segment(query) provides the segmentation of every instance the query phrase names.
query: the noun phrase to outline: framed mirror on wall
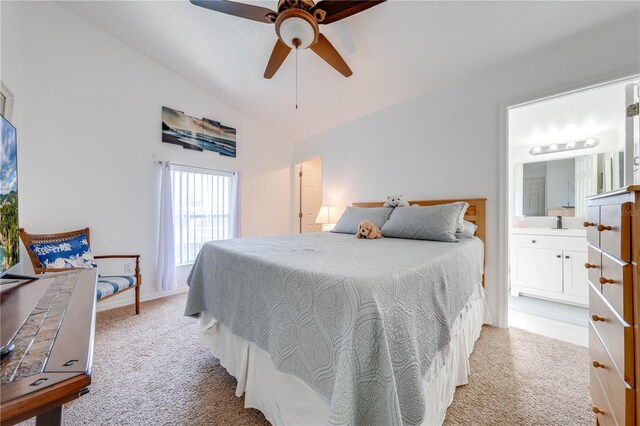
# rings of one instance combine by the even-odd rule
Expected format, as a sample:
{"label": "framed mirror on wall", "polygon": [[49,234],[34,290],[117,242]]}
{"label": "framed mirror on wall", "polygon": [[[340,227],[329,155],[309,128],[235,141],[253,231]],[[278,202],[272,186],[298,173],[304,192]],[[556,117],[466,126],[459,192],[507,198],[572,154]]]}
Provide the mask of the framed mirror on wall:
{"label": "framed mirror on wall", "polygon": [[586,196],[608,192],[624,185],[624,151],[614,151],[546,161],[515,164],[514,176],[515,204],[515,211],[517,216],[537,217],[547,216],[584,217],[586,213]]}

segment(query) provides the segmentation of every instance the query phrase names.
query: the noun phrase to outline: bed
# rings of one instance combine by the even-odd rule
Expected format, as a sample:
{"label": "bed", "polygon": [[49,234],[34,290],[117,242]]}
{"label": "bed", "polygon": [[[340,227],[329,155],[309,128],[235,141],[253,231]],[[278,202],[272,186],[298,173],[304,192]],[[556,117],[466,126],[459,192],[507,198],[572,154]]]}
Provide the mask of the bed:
{"label": "bed", "polygon": [[[484,323],[490,322],[483,287],[485,222],[485,199],[414,201],[410,204],[433,205],[465,200],[469,205],[464,218],[478,226],[475,237],[453,243],[391,238],[362,241],[349,234],[322,233],[248,238],[211,242],[203,246],[189,277],[189,293],[185,314],[200,315],[199,339],[237,380],[236,395],[245,394],[245,406],[259,409],[272,424],[441,424],[456,387],[468,382],[468,358]],[[353,203],[357,207],[378,207],[383,203]]]}

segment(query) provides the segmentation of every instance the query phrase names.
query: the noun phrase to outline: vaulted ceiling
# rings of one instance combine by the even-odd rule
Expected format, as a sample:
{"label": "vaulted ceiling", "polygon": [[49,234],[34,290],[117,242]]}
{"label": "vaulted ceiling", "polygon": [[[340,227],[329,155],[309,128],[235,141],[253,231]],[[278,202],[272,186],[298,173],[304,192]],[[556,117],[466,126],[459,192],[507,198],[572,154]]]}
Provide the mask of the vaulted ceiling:
{"label": "vaulted ceiling", "polygon": [[[464,76],[629,13],[640,15],[638,2],[562,2],[550,1],[528,2],[481,2],[389,1],[339,22],[320,27],[322,31],[346,60],[355,75],[345,79],[309,50],[301,51],[298,57],[299,109],[295,109],[295,55],[290,55],[272,81],[261,77],[276,39],[274,26],[205,10],[184,1],[91,1],[63,2],[64,6],[130,46],[258,121],[280,132],[286,139],[299,140],[408,99]],[[276,9],[276,1],[247,2]]]}

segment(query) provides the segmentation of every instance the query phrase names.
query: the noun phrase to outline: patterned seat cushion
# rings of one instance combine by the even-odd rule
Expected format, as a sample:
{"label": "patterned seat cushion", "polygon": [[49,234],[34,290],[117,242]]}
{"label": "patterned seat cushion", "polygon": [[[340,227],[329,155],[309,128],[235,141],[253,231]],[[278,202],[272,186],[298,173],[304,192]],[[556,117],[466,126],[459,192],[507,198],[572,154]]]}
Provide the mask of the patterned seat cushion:
{"label": "patterned seat cushion", "polygon": [[122,275],[124,276],[99,276],[97,283],[97,290],[96,299],[99,300],[108,296],[126,289],[135,285],[135,278],[131,276]]}
{"label": "patterned seat cushion", "polygon": [[86,236],[83,234],[66,240],[49,243],[30,244],[29,248],[37,257],[43,267],[48,268],[93,268],[97,266],[88,244]]}

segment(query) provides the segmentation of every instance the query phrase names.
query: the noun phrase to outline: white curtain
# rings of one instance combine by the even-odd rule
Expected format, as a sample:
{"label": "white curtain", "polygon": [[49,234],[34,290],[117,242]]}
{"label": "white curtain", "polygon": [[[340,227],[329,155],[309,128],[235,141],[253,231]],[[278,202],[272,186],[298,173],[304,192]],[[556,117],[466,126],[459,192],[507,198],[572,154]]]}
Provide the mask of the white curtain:
{"label": "white curtain", "polygon": [[157,269],[158,273],[157,288],[161,291],[174,290],[177,286],[175,271],[175,252],[174,237],[173,214],[172,183],[172,176],[171,165],[169,161],[162,162],[161,188],[160,211],[159,240]]}
{"label": "white curtain", "polygon": [[240,223],[240,172],[236,171],[231,175],[230,203],[229,207],[230,209],[229,214],[230,218],[229,221],[229,238],[240,238],[241,234]]}

